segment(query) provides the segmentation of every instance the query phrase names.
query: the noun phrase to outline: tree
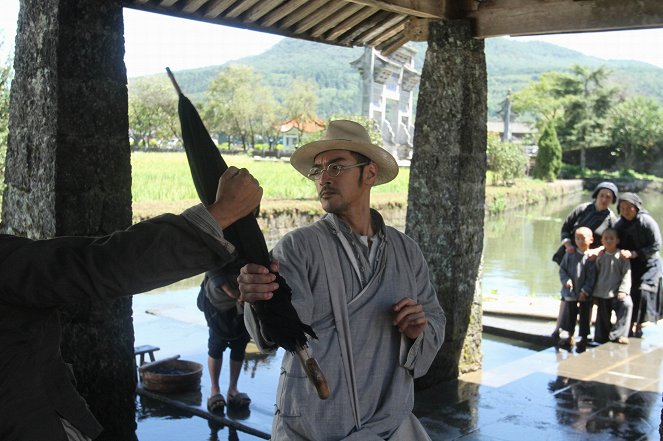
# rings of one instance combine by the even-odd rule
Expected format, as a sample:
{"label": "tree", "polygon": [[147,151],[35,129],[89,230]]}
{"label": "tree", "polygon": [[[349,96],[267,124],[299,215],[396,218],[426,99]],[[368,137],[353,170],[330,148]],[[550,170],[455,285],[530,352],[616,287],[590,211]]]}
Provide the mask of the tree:
{"label": "tree", "polygon": [[514,109],[521,112],[528,112],[534,116],[539,127],[554,123],[559,139],[565,150],[581,149],[581,168],[585,168],[585,153],[587,148],[604,145],[608,142],[607,115],[616,99],[618,89],[607,87],[605,83],[611,72],[603,67],[593,69],[575,64],[569,72],[549,72],[542,75],[540,79],[514,94]]}
{"label": "tree", "polygon": [[243,149],[246,150],[248,145],[254,146],[257,134],[267,139],[276,120],[276,111],[277,105],[271,89],[263,84],[260,76],[253,68],[240,65],[231,65],[217,76],[211,83],[207,93],[208,100],[204,108],[204,116],[210,130],[224,133],[227,135],[241,139]]}
{"label": "tree", "polygon": [[581,152],[580,167],[584,170],[586,162],[585,157],[587,148],[604,145],[608,142],[607,129],[607,115],[615,100],[617,89],[605,87],[605,81],[611,72],[603,67],[593,70],[583,66],[576,65],[571,68],[571,75],[562,78],[562,90],[568,92],[565,101],[565,110],[562,124],[558,126],[558,133],[560,141],[569,149],[580,148]]}
{"label": "tree", "polygon": [[317,120],[317,85],[313,82],[297,78],[292,81],[289,86],[282,105],[284,115],[286,121],[295,120],[300,123],[295,127],[299,132],[299,139],[302,139],[304,133],[303,129],[306,124]]}
{"label": "tree", "polygon": [[663,107],[650,98],[637,96],[626,100],[613,108],[609,113],[611,145],[616,153],[620,155],[622,160],[621,165],[624,170],[634,168],[637,159],[646,155],[656,146],[663,142]]}
{"label": "tree", "polygon": [[524,88],[512,94],[512,103],[513,111],[520,114],[529,114],[535,119],[537,127],[541,132],[549,124],[560,120],[564,112],[564,108],[557,84],[558,78],[560,74],[557,72],[546,72],[540,75],[539,81],[532,81]]}
{"label": "tree", "polygon": [[555,128],[553,124],[549,123],[545,128],[538,142],[538,152],[535,165],[533,171],[533,176],[538,179],[549,181],[554,181],[557,177],[561,168],[561,146],[558,140]]}
{"label": "tree", "polygon": [[134,145],[149,149],[153,141],[157,146],[162,146],[172,139],[181,141],[180,125],[177,110],[177,96],[166,77],[148,77],[134,81],[130,81],[128,89],[129,95],[128,111],[129,115],[129,129]]}
{"label": "tree", "polygon": [[487,150],[488,170],[492,171],[492,183],[495,185],[502,183],[524,176],[527,164],[527,156],[522,147],[516,144],[509,142],[501,141],[499,135],[490,132],[487,139]]}

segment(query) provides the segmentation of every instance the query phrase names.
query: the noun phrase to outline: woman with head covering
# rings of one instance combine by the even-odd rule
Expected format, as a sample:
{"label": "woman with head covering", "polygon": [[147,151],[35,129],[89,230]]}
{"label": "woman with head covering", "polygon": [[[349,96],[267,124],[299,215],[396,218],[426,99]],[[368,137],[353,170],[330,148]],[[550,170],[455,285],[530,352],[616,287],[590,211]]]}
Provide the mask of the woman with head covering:
{"label": "woman with head covering", "polygon": [[594,239],[591,247],[596,248],[600,246],[601,242],[601,236],[604,230],[612,226],[618,218],[610,209],[610,205],[616,202],[618,197],[618,190],[616,185],[611,182],[601,182],[595,189],[592,195],[593,201],[581,204],[574,209],[567,217],[561,229],[561,246],[553,256],[553,261],[559,264],[563,257],[565,252],[571,254],[575,252],[574,234],[576,229],[582,227],[586,227],[591,229],[594,235]]}
{"label": "woman with head covering", "polygon": [[638,195],[633,193],[623,193],[619,199],[618,208],[620,217],[614,226],[619,235],[622,258],[630,259],[632,275],[632,282],[631,295],[634,307],[631,321],[632,325],[631,332],[634,337],[642,337],[642,323],[649,321],[655,322],[660,318],[661,307],[660,280],[662,273],[659,251],[661,247],[661,236],[658,224],[648,212],[644,209],[642,201]]}

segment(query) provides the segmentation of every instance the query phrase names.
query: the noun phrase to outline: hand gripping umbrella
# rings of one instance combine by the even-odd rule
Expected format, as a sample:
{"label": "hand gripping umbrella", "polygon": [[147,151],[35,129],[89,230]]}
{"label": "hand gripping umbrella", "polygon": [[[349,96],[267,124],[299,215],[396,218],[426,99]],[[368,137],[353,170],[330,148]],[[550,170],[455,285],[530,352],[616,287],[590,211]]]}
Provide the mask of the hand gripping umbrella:
{"label": "hand gripping umbrella", "polygon": [[[253,304],[265,336],[286,350],[297,354],[309,379],[315,387],[320,398],[326,399],[330,392],[325,377],[316,361],[307,350],[307,334],[313,338],[317,338],[312,328],[301,322],[291,302],[292,293],[286,282],[280,274],[275,273],[279,288],[270,300],[257,302]],[[206,206],[215,202],[219,178],[229,168],[212,140],[197,111],[189,99],[183,95],[170,69],[166,68],[169,77],[179,96],[178,111],[181,125],[183,141],[194,184],[200,199]],[[250,262],[269,267],[270,258],[264,237],[253,214],[249,214],[231,225],[224,230],[224,237],[236,247],[239,256]]]}

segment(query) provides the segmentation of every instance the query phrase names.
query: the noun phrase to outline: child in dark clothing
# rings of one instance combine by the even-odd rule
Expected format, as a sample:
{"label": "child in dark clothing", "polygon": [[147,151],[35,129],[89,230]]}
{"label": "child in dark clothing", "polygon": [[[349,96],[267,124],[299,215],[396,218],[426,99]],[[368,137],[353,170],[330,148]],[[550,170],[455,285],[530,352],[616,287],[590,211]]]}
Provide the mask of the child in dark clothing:
{"label": "child in dark clothing", "polygon": [[[603,253],[598,256],[595,263],[597,272],[597,280],[593,296],[596,300],[598,309],[594,337],[594,342],[601,343],[611,341],[623,344],[627,344],[633,306],[632,300],[629,294],[631,289],[631,269],[629,260],[621,258],[621,254],[618,248],[619,241],[616,229],[608,228],[602,234]],[[610,323],[613,309],[617,319],[615,324]]]}
{"label": "child in dark clothing", "polygon": [[580,227],[575,232],[576,249],[574,253],[565,254],[560,265],[560,280],[562,284],[561,294],[563,303],[558,321],[560,327],[558,347],[571,347],[574,343],[573,337],[578,317],[579,333],[579,340],[575,343],[577,352],[582,352],[586,349],[588,336],[590,331],[590,324],[592,303],[590,299],[594,286],[596,278],[594,262],[590,262],[586,252],[589,248],[593,240],[593,233],[588,227]]}

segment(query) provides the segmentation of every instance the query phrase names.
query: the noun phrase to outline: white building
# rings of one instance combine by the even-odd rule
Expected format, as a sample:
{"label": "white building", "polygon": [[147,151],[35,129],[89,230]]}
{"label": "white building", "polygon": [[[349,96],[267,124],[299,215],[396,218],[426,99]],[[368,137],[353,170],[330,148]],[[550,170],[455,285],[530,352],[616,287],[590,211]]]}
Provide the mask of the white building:
{"label": "white building", "polygon": [[404,46],[388,56],[384,56],[372,48],[366,47],[362,56],[350,64],[360,72],[362,80],[362,114],[378,122],[383,136],[384,147],[391,152],[398,159],[409,159],[411,155],[414,129],[413,118],[413,90],[420,80],[420,74],[414,70],[414,56],[417,50]]}

